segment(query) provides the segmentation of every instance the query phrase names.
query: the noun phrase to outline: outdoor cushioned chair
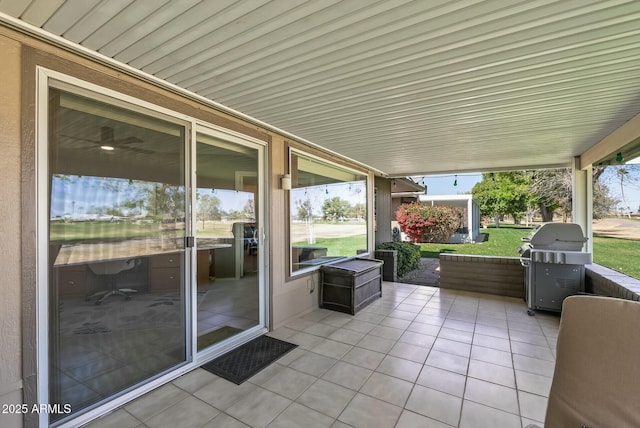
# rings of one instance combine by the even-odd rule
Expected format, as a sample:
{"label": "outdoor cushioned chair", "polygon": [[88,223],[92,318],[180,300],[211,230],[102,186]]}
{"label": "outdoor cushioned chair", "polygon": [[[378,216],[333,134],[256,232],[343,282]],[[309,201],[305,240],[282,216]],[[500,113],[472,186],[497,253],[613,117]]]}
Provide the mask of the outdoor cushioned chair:
{"label": "outdoor cushioned chair", "polygon": [[545,420],[545,428],[585,427],[590,428],[619,427],[640,427],[640,302],[605,297],[571,296],[564,301],[557,345],[557,357]]}

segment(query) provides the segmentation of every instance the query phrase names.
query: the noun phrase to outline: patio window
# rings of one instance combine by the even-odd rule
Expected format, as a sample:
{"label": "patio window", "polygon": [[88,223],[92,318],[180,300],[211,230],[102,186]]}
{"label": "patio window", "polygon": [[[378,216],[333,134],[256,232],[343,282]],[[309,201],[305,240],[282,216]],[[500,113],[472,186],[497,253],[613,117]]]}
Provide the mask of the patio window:
{"label": "patio window", "polygon": [[290,157],[292,188],[290,194],[290,257],[292,274],[313,270],[322,264],[367,251],[367,175],[293,150]]}

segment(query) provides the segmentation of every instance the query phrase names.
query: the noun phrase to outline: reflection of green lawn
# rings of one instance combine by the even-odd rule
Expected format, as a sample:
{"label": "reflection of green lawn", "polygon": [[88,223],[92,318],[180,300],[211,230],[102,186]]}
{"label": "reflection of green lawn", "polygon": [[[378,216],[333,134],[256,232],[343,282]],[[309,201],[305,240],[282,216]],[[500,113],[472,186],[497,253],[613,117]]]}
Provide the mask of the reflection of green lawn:
{"label": "reflection of green lawn", "polygon": [[310,244],[305,241],[296,242],[291,245],[293,246],[307,246],[327,248],[327,256],[349,256],[356,255],[358,250],[365,250],[367,247],[367,242],[366,235],[358,235],[354,236],[337,238],[317,238],[315,244]]}
{"label": "reflection of green lawn", "polygon": [[50,241],[75,241],[101,239],[122,239],[145,238],[153,238],[184,235],[184,224],[180,223],[176,224],[117,222],[78,222],[74,223],[50,223]]}

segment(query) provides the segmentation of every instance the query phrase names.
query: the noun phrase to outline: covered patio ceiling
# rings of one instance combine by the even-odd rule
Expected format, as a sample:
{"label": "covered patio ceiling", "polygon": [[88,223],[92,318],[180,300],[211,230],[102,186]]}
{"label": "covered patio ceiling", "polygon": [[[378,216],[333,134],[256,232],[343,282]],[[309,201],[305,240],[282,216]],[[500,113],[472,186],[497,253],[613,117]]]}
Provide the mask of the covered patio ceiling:
{"label": "covered patio ceiling", "polygon": [[[590,150],[589,162],[599,161],[611,152],[592,147],[613,133],[616,141],[607,147],[621,147],[638,138],[640,99],[640,1],[567,0],[557,1],[459,0],[306,1],[210,0],[139,1],[129,0],[0,0],[1,19],[6,24],[43,35],[52,34],[62,45],[68,41],[137,70],[272,125],[301,139],[363,163],[391,176],[418,175],[435,173],[568,166],[573,158]],[[632,132],[614,132],[636,116]]]}

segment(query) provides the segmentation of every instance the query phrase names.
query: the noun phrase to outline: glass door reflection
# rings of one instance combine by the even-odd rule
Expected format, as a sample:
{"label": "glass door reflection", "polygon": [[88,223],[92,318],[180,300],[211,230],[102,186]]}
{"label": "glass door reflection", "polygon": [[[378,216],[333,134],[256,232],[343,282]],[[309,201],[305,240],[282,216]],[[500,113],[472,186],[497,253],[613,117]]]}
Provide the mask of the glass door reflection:
{"label": "glass door reflection", "polygon": [[[49,100],[49,321],[49,403],[70,404],[75,413],[99,404],[161,374],[186,361],[185,206],[185,126],[149,114],[51,88]],[[66,415],[52,414],[52,421]]]}
{"label": "glass door reflection", "polygon": [[200,351],[259,324],[260,320],[259,288],[260,284],[259,247],[258,183],[259,151],[255,148],[198,132],[196,142],[196,224],[195,229],[197,260],[196,267],[197,289],[197,349]]}

